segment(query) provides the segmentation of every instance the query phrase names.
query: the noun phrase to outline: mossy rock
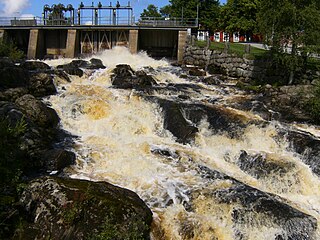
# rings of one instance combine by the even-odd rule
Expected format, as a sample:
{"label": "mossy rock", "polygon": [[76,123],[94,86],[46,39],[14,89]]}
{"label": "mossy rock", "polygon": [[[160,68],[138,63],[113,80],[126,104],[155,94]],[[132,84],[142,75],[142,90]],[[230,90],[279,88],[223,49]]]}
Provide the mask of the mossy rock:
{"label": "mossy rock", "polygon": [[42,177],[31,182],[22,195],[20,202],[26,213],[24,222],[16,232],[15,239],[122,239],[149,239],[149,235],[150,225],[152,221],[152,212],[138,196],[132,191],[118,187],[105,182],[93,182],[82,180],[53,177]]}

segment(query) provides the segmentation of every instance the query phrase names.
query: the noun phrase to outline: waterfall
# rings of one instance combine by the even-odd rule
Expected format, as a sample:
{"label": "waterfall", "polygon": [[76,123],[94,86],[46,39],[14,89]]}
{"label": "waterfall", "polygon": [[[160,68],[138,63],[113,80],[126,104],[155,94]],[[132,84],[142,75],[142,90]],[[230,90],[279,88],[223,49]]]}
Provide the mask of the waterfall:
{"label": "waterfall", "polygon": [[[240,100],[250,99],[250,95],[235,88],[232,80],[213,85],[204,84],[199,77],[188,76],[182,68],[172,66],[167,60],[155,60],[142,53],[131,55],[127,49],[117,47],[94,56],[101,59],[107,68],[93,72],[88,72],[82,78],[73,76],[70,83],[56,80],[58,93],[47,100],[56,111],[61,119],[61,127],[75,137],[72,149],[77,155],[77,164],[68,169],[67,173],[73,178],[88,179],[94,181],[105,181],[135,191],[153,211],[154,217],[151,239],[266,239],[320,239],[319,231],[317,227],[320,219],[320,178],[306,159],[307,152],[301,153],[296,151],[294,145],[287,136],[295,132],[319,142],[320,131],[316,126],[289,124],[274,120],[268,121],[255,112],[242,110],[233,104]],[[148,92],[131,89],[121,89],[111,86],[112,71],[117,64],[129,64],[134,71],[142,70],[154,77],[159,86]],[[198,129],[192,141],[185,143],[177,142],[177,136],[165,127],[165,112],[163,102],[177,105],[186,122]],[[46,61],[50,65],[55,66],[68,59]]]}

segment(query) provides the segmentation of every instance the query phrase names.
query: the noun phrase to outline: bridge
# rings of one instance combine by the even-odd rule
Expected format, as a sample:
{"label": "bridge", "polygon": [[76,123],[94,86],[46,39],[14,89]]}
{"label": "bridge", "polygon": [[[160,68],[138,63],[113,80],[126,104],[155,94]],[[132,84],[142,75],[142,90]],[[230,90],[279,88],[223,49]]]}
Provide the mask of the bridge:
{"label": "bridge", "polygon": [[118,46],[124,46],[129,48],[130,52],[134,54],[141,50],[145,51],[152,56],[175,58],[181,62],[183,55],[183,50],[185,46],[187,37],[187,30],[193,28],[198,28],[198,23],[197,18],[192,19],[176,18],[141,18],[136,21],[133,15],[133,10],[129,3],[125,6],[120,6],[119,2],[114,6],[103,6],[100,1],[97,6],[84,6],[82,2],[76,10],[70,4],[65,7],[61,4],[49,6],[45,4],[43,12],[41,17],[36,17],[26,18],[16,17],[0,18],[0,40],[15,42],[19,49],[23,50],[29,59],[37,59],[63,57],[71,58],[85,56]]}

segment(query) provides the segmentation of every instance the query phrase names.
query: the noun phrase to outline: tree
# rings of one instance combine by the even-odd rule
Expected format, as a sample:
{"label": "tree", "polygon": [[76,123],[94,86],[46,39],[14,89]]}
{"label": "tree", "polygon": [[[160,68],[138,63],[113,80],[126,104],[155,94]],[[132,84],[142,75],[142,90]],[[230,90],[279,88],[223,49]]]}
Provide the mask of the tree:
{"label": "tree", "polygon": [[307,60],[312,54],[320,52],[320,5],[318,0],[284,0],[280,1],[274,0],[265,0],[261,2],[261,8],[258,16],[258,20],[261,32],[264,34],[266,43],[271,46],[275,57],[288,69],[289,75],[289,79],[288,83],[291,84],[294,82],[295,73],[305,65]]}
{"label": "tree", "polygon": [[219,18],[219,27],[224,30],[228,32],[240,32],[240,34],[251,35],[256,31],[257,20],[257,14],[259,10],[260,4],[260,0],[228,0],[227,4],[221,7],[221,10]]}
{"label": "tree", "polygon": [[155,5],[151,4],[149,5],[148,5],[147,9],[144,9],[140,16],[141,17],[161,17],[161,15],[158,11],[158,9]]}
{"label": "tree", "polygon": [[160,14],[165,17],[169,17],[172,16],[172,5],[168,4],[170,5],[166,5],[160,9]]}
{"label": "tree", "polygon": [[199,23],[202,28],[207,29],[213,32],[217,27],[217,20],[219,13],[219,5],[220,5],[218,0],[181,0],[170,0],[171,6],[171,16],[174,17],[188,19],[193,19],[197,17],[197,8],[199,11]]}

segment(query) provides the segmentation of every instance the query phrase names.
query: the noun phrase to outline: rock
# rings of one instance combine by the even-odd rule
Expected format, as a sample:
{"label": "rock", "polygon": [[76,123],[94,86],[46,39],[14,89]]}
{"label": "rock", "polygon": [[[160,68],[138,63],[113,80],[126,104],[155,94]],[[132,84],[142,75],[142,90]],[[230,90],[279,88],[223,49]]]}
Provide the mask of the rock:
{"label": "rock", "polygon": [[226,72],[219,66],[215,64],[209,64],[207,67],[207,72],[208,70],[209,74],[222,74]]}
{"label": "rock", "polygon": [[[314,237],[317,227],[317,221],[315,218],[296,209],[287,204],[286,200],[273,194],[263,192],[238,181],[233,178],[219,172],[200,165],[198,171],[202,177],[211,180],[209,184],[215,186],[212,191],[210,186],[204,188],[199,192],[194,192],[192,198],[196,200],[199,196],[202,200],[206,198],[210,199],[210,202],[215,202],[217,208],[221,203],[223,207],[228,206],[228,211],[231,215],[233,223],[233,229],[237,232],[237,236],[244,234],[242,231],[244,226],[258,226],[262,228],[279,228],[278,239],[315,239]],[[208,211],[213,204],[208,204]],[[216,189],[215,189],[218,183],[220,187]],[[202,205],[202,211],[205,211]]]}
{"label": "rock", "polygon": [[188,71],[189,73],[189,75],[194,76],[206,76],[206,72],[197,68],[192,68]]}
{"label": "rock", "polygon": [[280,159],[274,160],[266,154],[264,155],[261,154],[251,155],[244,151],[242,151],[238,160],[237,164],[240,168],[240,169],[254,177],[258,179],[263,178],[265,178],[272,174],[274,174],[278,177],[282,176],[294,168],[294,164],[293,163],[283,162],[278,160]]}
{"label": "rock", "polygon": [[71,75],[76,75],[80,77],[84,76],[83,75],[83,71],[79,68],[88,69],[98,69],[102,68],[104,69],[105,67],[100,59],[91,58],[90,62],[83,60],[74,60],[68,64],[60,65],[57,66],[57,69],[62,69],[67,73]]}
{"label": "rock", "polygon": [[103,69],[107,68],[105,67],[100,59],[93,58],[91,59],[90,60],[90,66],[89,64],[88,69]]}
{"label": "rock", "polygon": [[320,140],[314,136],[308,133],[300,131],[296,131],[292,130],[288,131],[288,129],[280,129],[279,134],[284,137],[285,141],[289,142],[289,149],[294,151],[300,155],[300,157],[304,163],[308,165],[315,174],[320,177]]}
{"label": "rock", "polygon": [[25,189],[20,200],[20,203],[26,214],[24,223],[16,233],[22,239],[113,239],[117,240],[128,239],[149,239],[149,234],[150,226],[152,219],[152,213],[142,200],[132,191],[118,187],[105,182],[92,182],[74,179],[65,179],[54,177],[44,177],[32,181]]}
{"label": "rock", "polygon": [[59,121],[59,118],[55,111],[47,106],[39,100],[37,100],[34,96],[27,94],[17,99],[15,103],[16,103],[19,108],[31,119],[36,123],[43,127],[56,127]]}
{"label": "rock", "polygon": [[1,59],[0,62],[0,89],[15,88],[20,87],[24,87],[28,84],[29,80],[29,73],[27,70],[15,65],[11,62],[10,61]]}
{"label": "rock", "polygon": [[177,141],[185,144],[194,141],[195,137],[195,135],[198,131],[198,128],[193,125],[190,121],[187,121],[182,112],[183,111],[179,104],[177,103],[165,100],[160,100],[159,102],[162,109],[164,113],[164,128],[170,131],[177,139]]}
{"label": "rock", "polygon": [[62,70],[55,69],[54,72],[55,75],[60,78],[64,81],[69,82],[71,82],[70,77]]}
{"label": "rock", "polygon": [[43,62],[39,61],[27,61],[25,62],[20,65],[21,67],[30,71],[43,71],[50,70],[51,68],[50,66]]}
{"label": "rock", "polygon": [[51,74],[45,73],[35,73],[30,76],[29,85],[28,89],[29,89],[30,94],[31,94],[36,97],[42,97],[55,94],[57,92],[55,86],[53,82],[53,77]]}
{"label": "rock", "polygon": [[75,164],[75,162],[76,158],[74,153],[63,149],[52,149],[45,152],[42,157],[44,162],[45,168],[48,171],[60,171],[69,166]]}
{"label": "rock", "polygon": [[19,87],[21,88],[10,88],[2,92],[0,92],[0,101],[11,101],[13,102],[18,98],[28,93],[28,90],[25,88]]}
{"label": "rock", "polygon": [[142,89],[149,88],[157,84],[153,77],[150,75],[148,75],[143,71],[142,70],[134,72],[130,66],[125,64],[121,64],[116,66],[116,67],[113,71],[112,81],[112,85],[120,88],[127,89],[133,89],[131,88]]}
{"label": "rock", "polygon": [[218,85],[222,82],[221,81],[218,77],[214,76],[208,76],[210,77],[206,77],[201,80],[203,83],[210,85]]}

